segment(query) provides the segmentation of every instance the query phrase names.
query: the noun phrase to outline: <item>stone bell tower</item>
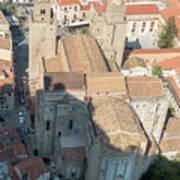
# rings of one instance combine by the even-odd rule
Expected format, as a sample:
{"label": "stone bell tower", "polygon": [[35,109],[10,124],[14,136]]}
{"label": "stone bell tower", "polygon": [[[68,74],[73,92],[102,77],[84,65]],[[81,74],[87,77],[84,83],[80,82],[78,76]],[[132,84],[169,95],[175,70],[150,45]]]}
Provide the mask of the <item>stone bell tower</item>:
{"label": "stone bell tower", "polygon": [[30,94],[32,95],[40,88],[39,86],[39,82],[41,75],[41,66],[42,60],[44,60],[55,57],[56,55],[56,21],[53,15],[51,8],[50,0],[35,0],[34,5],[34,11],[30,13],[29,20],[29,70],[28,68],[29,76],[29,84]]}
{"label": "stone bell tower", "polygon": [[107,9],[105,13],[99,17],[95,16],[92,21],[92,31],[95,36],[105,55],[109,62],[114,61],[119,68],[121,67],[122,63],[124,50],[126,35],[126,27],[125,8],[125,4],[123,0],[122,1],[118,0],[108,0]]}

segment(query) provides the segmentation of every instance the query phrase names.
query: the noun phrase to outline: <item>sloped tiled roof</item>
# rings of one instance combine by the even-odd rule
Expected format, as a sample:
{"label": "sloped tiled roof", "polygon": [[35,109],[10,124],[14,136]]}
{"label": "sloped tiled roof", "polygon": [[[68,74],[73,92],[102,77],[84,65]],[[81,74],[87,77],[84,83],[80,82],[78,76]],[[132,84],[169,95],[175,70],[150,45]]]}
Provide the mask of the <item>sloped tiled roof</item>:
{"label": "sloped tiled roof", "polygon": [[105,12],[106,12],[107,6],[96,4],[98,3],[94,3],[94,7],[96,11],[98,14],[99,15],[100,15]]}
{"label": "sloped tiled roof", "polygon": [[109,72],[105,73],[92,73],[87,75],[87,90],[88,94],[95,93],[106,93],[119,92],[123,94],[126,94],[126,88],[125,81],[123,75],[119,72]]}
{"label": "sloped tiled roof", "polygon": [[0,36],[0,48],[5,49],[10,49],[11,46],[10,41],[9,39],[5,38]]}
{"label": "sloped tiled roof", "polygon": [[[141,128],[138,120],[133,112],[133,111],[128,104],[118,98],[104,96],[96,98],[92,98],[91,104],[89,108],[92,112],[92,118],[95,129],[96,135],[100,138],[98,138],[103,145],[111,149],[111,150],[115,150],[129,152],[133,152],[137,147],[138,149],[141,143],[147,144],[147,140],[142,129]],[[143,147],[146,148],[146,146]]]}
{"label": "sloped tiled roof", "polygon": [[95,39],[93,37],[77,34],[78,35],[73,35],[69,37],[66,37],[62,39],[63,45],[64,46],[67,57],[67,61],[72,72],[82,72],[86,73],[93,72],[107,72],[107,67],[105,63],[102,55],[99,49]]}
{"label": "sloped tiled roof", "polygon": [[126,8],[125,14],[128,15],[137,15],[152,14],[160,14],[160,12],[158,8],[155,4],[148,4],[146,5],[127,5]]}
{"label": "sloped tiled roof", "polygon": [[74,5],[78,4],[79,6],[80,2],[79,0],[56,0],[57,3],[61,6],[70,5]]}
{"label": "sloped tiled roof", "polygon": [[159,82],[158,78],[152,77],[148,77],[138,76],[136,77],[127,77],[127,86],[129,94],[131,98],[137,98],[150,97],[163,96],[163,89],[162,89],[160,81]]}
{"label": "sloped tiled roof", "polygon": [[175,151],[176,152],[180,152],[180,118],[176,117],[175,117],[168,119],[168,123],[167,123],[164,135],[162,140],[161,141],[160,145],[161,151],[166,152],[171,152]]}
{"label": "sloped tiled roof", "polygon": [[162,69],[173,69],[180,68],[180,56],[175,56],[175,57],[167,59],[163,61],[161,61],[159,62],[154,64],[154,65],[158,65],[161,66]]}
{"label": "sloped tiled roof", "polygon": [[29,157],[22,159],[16,166],[21,174],[21,175],[23,174],[27,174],[30,178],[31,180],[35,180],[45,173],[49,172],[50,171],[49,168],[48,168],[40,157]]}
{"label": "sloped tiled roof", "polygon": [[90,1],[87,5],[82,5],[81,8],[82,11],[90,10],[91,6],[91,5]]}
{"label": "sloped tiled roof", "polygon": [[153,53],[151,54],[158,53],[178,53],[176,52],[180,53],[180,48],[167,48],[169,49],[164,48],[162,49],[140,49],[134,50],[129,54],[141,54],[148,53],[146,54]]}
{"label": "sloped tiled roof", "polygon": [[180,5],[179,1],[173,0],[167,0],[168,4],[167,8],[161,10],[161,13],[163,17],[167,22],[169,18],[169,17],[174,16],[175,18],[176,25],[179,31],[178,32],[178,38],[180,38],[180,18],[179,20],[180,12]]}

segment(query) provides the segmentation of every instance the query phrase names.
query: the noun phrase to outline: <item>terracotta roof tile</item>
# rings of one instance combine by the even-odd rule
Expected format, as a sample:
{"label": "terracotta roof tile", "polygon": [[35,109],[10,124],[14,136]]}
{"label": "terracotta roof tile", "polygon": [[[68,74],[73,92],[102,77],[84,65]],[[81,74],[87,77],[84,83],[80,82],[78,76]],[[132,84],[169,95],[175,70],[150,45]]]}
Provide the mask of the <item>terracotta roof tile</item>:
{"label": "terracotta roof tile", "polygon": [[96,3],[94,3],[94,7],[96,11],[98,14],[99,15],[100,15],[105,12],[106,12],[107,6],[103,6]]}
{"label": "terracotta roof tile", "polygon": [[176,52],[180,53],[180,48],[170,48],[168,49],[139,49],[131,51],[130,55],[131,54],[139,54],[148,53],[146,54],[153,53],[151,54],[158,53],[176,53]]}
{"label": "terracotta roof tile", "polygon": [[108,2],[108,0],[101,0],[102,3],[107,4]]}
{"label": "terracotta roof tile", "polygon": [[0,70],[4,70],[7,71],[8,70],[9,72],[12,66],[12,62],[11,61],[3,60],[0,59]]}
{"label": "terracotta roof tile", "polygon": [[0,36],[0,48],[5,49],[10,49],[11,45],[10,40],[6,38]]}
{"label": "terracotta roof tile", "polygon": [[157,63],[154,64],[154,66],[157,65],[161,66],[162,69],[173,69],[180,68],[180,56],[175,56],[175,57],[167,59],[163,61],[161,61]]}
{"label": "terracotta roof tile", "polygon": [[0,12],[0,24],[9,24],[4,15],[1,10]]}
{"label": "terracotta roof tile", "polygon": [[180,135],[180,117],[175,117],[168,119],[168,123],[167,123],[165,131],[166,133],[166,135],[171,135],[169,136],[174,135]]}
{"label": "terracotta roof tile", "polygon": [[17,142],[13,144],[13,148],[16,156],[21,155],[27,154],[27,151],[24,144],[20,142]]}
{"label": "terracotta roof tile", "polygon": [[88,74],[87,77],[87,90],[88,94],[95,93],[111,93],[116,92],[124,94],[126,94],[126,86],[124,78],[121,73],[117,72],[113,73],[114,72],[108,72],[106,73],[98,73]]}
{"label": "terracotta roof tile", "polygon": [[8,167],[8,169],[10,173],[12,176],[13,180],[20,180],[20,179],[15,171],[14,166],[10,164]]}
{"label": "terracotta roof tile", "polygon": [[62,40],[66,53],[67,57],[67,61],[72,72],[82,72],[86,73],[93,72],[106,72],[108,71],[102,55],[98,47],[95,39],[91,37],[83,35],[78,34],[68,37],[67,37]]}
{"label": "terracotta roof tile", "polygon": [[169,18],[169,17],[174,16],[175,18],[176,25],[179,31],[178,32],[178,38],[180,38],[180,21],[179,17],[180,13],[179,2],[175,0],[168,0],[168,7],[162,10],[161,9],[161,13],[163,17],[167,22]]}
{"label": "terracotta roof tile", "polygon": [[176,151],[180,152],[180,138],[176,137],[178,138],[174,138],[166,139],[166,143],[168,148],[168,151]]}
{"label": "terracotta roof tile", "polygon": [[90,10],[91,6],[91,3],[89,1],[88,5],[82,5],[81,8],[82,11]]}
{"label": "terracotta roof tile", "polygon": [[176,100],[179,101],[180,101],[180,89],[177,84],[175,80],[174,81],[174,77],[170,76],[168,77],[164,77],[163,79],[168,81],[169,82],[171,87],[173,89],[173,93],[174,91],[177,97]]}
{"label": "terracotta roof tile", "polygon": [[178,117],[174,117],[169,119],[168,118],[168,123],[167,123],[163,138],[161,141],[160,147],[163,152],[170,152],[175,151],[180,152],[180,118]]}
{"label": "terracotta roof tile", "polygon": [[22,174],[26,174],[31,178],[29,179],[34,180],[38,178],[39,176],[44,174],[50,171],[50,169],[48,168],[40,157],[29,157],[22,159],[16,166],[20,172],[22,176]]}
{"label": "terracotta roof tile", "polygon": [[127,77],[127,86],[129,94],[131,98],[151,97],[156,96],[163,96],[163,92],[160,81],[157,78],[153,77]]}
{"label": "terracotta roof tile", "polygon": [[126,8],[126,15],[140,15],[144,14],[142,15],[147,14],[160,14],[160,12],[158,8],[155,4],[149,4],[145,5],[127,5]]}
{"label": "terracotta roof tile", "polygon": [[56,0],[57,3],[61,6],[72,5],[76,5],[74,4],[80,5],[80,1],[78,0]]}
{"label": "terracotta roof tile", "polygon": [[117,149],[122,151],[131,152],[138,148],[141,143],[147,143],[147,140],[142,129],[141,128],[138,120],[136,119],[135,114],[132,108],[126,103],[120,99],[113,97],[103,96],[96,98],[92,98],[91,103],[91,105],[89,105],[89,109],[92,110],[92,118],[95,128],[96,135],[100,137],[99,138],[100,142],[107,147],[111,148],[113,150],[117,150]]}

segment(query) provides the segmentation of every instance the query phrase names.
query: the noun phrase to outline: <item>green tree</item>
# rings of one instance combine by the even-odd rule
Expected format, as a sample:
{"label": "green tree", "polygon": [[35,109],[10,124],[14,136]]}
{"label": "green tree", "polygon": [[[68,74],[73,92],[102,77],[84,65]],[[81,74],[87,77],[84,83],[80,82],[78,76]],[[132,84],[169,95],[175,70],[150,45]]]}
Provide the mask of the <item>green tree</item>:
{"label": "green tree", "polygon": [[160,77],[162,73],[162,70],[160,66],[158,65],[154,66],[153,65],[152,73],[155,77],[156,76]]}
{"label": "green tree", "polygon": [[171,114],[174,114],[175,113],[175,109],[173,107],[169,107],[169,110]]}
{"label": "green tree", "polygon": [[88,29],[86,28],[82,28],[81,31],[82,34],[89,34]]}
{"label": "green tree", "polygon": [[156,161],[152,164],[148,170],[142,178],[142,180],[179,180],[180,178],[180,162],[179,158],[176,159],[171,161],[167,159],[167,158],[163,156],[159,156]]}
{"label": "green tree", "polygon": [[16,9],[14,5],[12,4],[8,4],[6,7],[7,11],[6,9],[8,15],[12,15],[16,13]]}
{"label": "green tree", "polygon": [[175,23],[175,19],[173,15],[172,17],[170,17],[168,21],[164,27],[163,28],[160,34],[159,40],[158,42],[158,46],[161,48],[170,48],[174,47],[174,38],[177,36],[178,30]]}

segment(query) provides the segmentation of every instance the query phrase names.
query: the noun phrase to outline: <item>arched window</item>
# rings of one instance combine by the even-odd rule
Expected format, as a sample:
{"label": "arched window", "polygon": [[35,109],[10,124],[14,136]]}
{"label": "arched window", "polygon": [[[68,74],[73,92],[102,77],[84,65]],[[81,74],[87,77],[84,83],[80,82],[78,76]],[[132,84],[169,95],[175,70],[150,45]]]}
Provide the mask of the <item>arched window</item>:
{"label": "arched window", "polygon": [[152,21],[150,27],[150,32],[152,32],[155,24],[154,21]]}
{"label": "arched window", "polygon": [[144,21],[142,24],[141,32],[144,32],[146,25],[146,23]]}
{"label": "arched window", "polygon": [[134,22],[132,28],[131,32],[133,32],[131,33],[135,32],[136,28],[136,22]]}
{"label": "arched window", "polygon": [[82,17],[85,18],[86,17],[86,13],[84,12],[83,11]]}

